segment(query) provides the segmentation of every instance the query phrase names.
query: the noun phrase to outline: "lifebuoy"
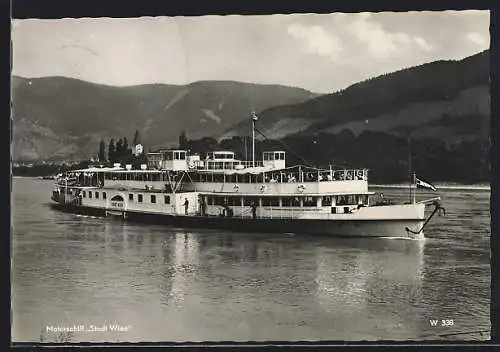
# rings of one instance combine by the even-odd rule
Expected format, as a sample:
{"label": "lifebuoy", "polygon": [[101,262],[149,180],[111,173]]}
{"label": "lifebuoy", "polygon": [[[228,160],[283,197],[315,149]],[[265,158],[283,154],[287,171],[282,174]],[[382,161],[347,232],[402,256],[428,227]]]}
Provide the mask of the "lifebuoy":
{"label": "lifebuoy", "polygon": [[235,184],[233,188],[234,191],[237,192],[238,192],[239,188],[239,186]]}
{"label": "lifebuoy", "polygon": [[260,187],[260,191],[263,192],[265,191],[266,187],[263,183]]}
{"label": "lifebuoy", "polygon": [[297,189],[299,193],[303,193],[305,190],[305,186],[303,185],[299,185]]}
{"label": "lifebuoy", "polygon": [[188,164],[188,167],[191,169],[193,169],[195,166],[194,162],[192,161],[191,160]]}

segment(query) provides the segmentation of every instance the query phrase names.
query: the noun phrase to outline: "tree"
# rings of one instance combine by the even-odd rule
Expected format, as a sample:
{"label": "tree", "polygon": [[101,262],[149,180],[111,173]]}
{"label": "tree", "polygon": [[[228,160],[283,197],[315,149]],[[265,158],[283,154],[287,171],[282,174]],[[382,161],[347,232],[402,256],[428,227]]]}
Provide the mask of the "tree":
{"label": "tree", "polygon": [[181,135],[179,137],[179,149],[188,149],[188,139],[187,139],[185,130],[183,130]]}
{"label": "tree", "polygon": [[115,162],[116,152],[114,143],[114,139],[111,139],[109,143],[108,150],[108,160],[111,162]]}
{"label": "tree", "polygon": [[101,162],[105,161],[106,157],[105,152],[105,142],[101,139],[99,146],[99,150],[98,157],[99,161]]}
{"label": "tree", "polygon": [[127,156],[128,157],[130,153],[130,150],[128,148],[128,141],[126,137],[124,137],[123,140],[123,152],[124,156]]}
{"label": "tree", "polygon": [[136,129],[134,136],[133,143],[133,147],[134,147],[138,144],[140,143],[139,131],[137,130]]}
{"label": "tree", "polygon": [[120,138],[116,144],[116,157],[119,161],[123,156],[123,140]]}

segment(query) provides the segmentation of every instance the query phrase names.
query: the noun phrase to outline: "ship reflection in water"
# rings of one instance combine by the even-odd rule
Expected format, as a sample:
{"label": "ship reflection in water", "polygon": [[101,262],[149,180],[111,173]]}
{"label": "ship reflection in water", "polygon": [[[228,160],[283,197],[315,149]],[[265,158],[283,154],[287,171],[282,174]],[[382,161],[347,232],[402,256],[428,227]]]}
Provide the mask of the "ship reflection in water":
{"label": "ship reflection in water", "polygon": [[[64,341],[122,341],[126,342],[157,341],[375,340],[384,339],[404,340],[439,339],[439,334],[476,330],[480,327],[489,327],[489,241],[482,233],[488,229],[487,196],[475,195],[476,215],[467,219],[466,228],[477,228],[477,234],[455,226],[464,212],[454,212],[453,193],[448,194],[448,215],[435,221],[440,231],[430,227],[428,233],[438,235],[423,241],[388,239],[343,239],[295,234],[267,234],[223,233],[216,231],[194,231],[81,216],[54,211],[43,203],[46,191],[39,181],[21,179],[14,182],[15,197],[12,277],[13,341],[57,341],[61,335],[47,330],[47,326],[101,326],[115,324],[125,327],[120,331],[74,331],[62,337]],[[452,328],[430,327],[429,319],[453,319],[456,324]],[[458,335],[452,339],[466,339],[470,336]]]}

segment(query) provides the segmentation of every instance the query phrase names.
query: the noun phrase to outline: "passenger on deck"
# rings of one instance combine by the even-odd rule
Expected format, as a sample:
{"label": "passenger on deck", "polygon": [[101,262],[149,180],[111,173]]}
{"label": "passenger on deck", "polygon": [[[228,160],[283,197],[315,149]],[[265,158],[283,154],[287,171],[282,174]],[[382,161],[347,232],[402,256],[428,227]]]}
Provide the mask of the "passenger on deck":
{"label": "passenger on deck", "polygon": [[251,203],[252,215],[253,219],[257,218],[256,217],[256,206],[255,202],[253,202]]}
{"label": "passenger on deck", "polygon": [[184,206],[185,208],[185,215],[188,215],[188,212],[189,202],[187,198],[185,198]]}
{"label": "passenger on deck", "polygon": [[333,179],[332,175],[330,174],[327,175],[327,180],[330,181],[334,180]]}
{"label": "passenger on deck", "polygon": [[225,212],[225,216],[228,217],[233,217],[233,210],[227,205],[226,204]]}
{"label": "passenger on deck", "polygon": [[200,201],[200,214],[201,216],[205,216],[206,212],[206,208],[203,196]]}

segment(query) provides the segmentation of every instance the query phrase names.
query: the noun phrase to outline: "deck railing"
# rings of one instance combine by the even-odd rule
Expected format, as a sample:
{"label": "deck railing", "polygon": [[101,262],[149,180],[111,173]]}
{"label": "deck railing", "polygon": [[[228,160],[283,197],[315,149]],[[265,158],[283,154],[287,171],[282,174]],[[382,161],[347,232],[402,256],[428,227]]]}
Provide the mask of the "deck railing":
{"label": "deck railing", "polygon": [[[192,172],[184,179],[185,183],[190,181],[208,183],[229,183],[233,184],[240,183],[262,184],[285,183],[321,183],[327,181],[368,181],[368,169],[320,170],[302,170],[300,171],[296,168],[290,168],[273,171],[273,170],[255,174],[249,173],[235,173],[229,174],[221,173],[219,169],[209,170],[215,172],[201,172],[203,173]],[[100,187],[117,183],[150,183],[158,185],[168,182],[167,172],[147,173],[142,174],[138,171],[134,173],[121,173],[109,177],[108,173],[102,177],[95,175],[88,177],[80,175],[67,183],[62,178],[56,182],[62,186],[66,185],[71,186],[87,186]]]}
{"label": "deck railing", "polygon": [[283,170],[269,171],[259,174],[225,174],[221,173],[191,174],[190,177],[193,182],[230,183],[291,183],[303,183],[333,181],[368,181],[368,169],[346,169],[344,170],[325,170],[311,171]]}
{"label": "deck railing", "polygon": [[193,161],[195,169],[202,170],[236,170],[253,167],[263,167],[263,160],[256,160],[254,164],[252,161],[227,160],[223,161],[224,160],[207,160],[203,161]]}

